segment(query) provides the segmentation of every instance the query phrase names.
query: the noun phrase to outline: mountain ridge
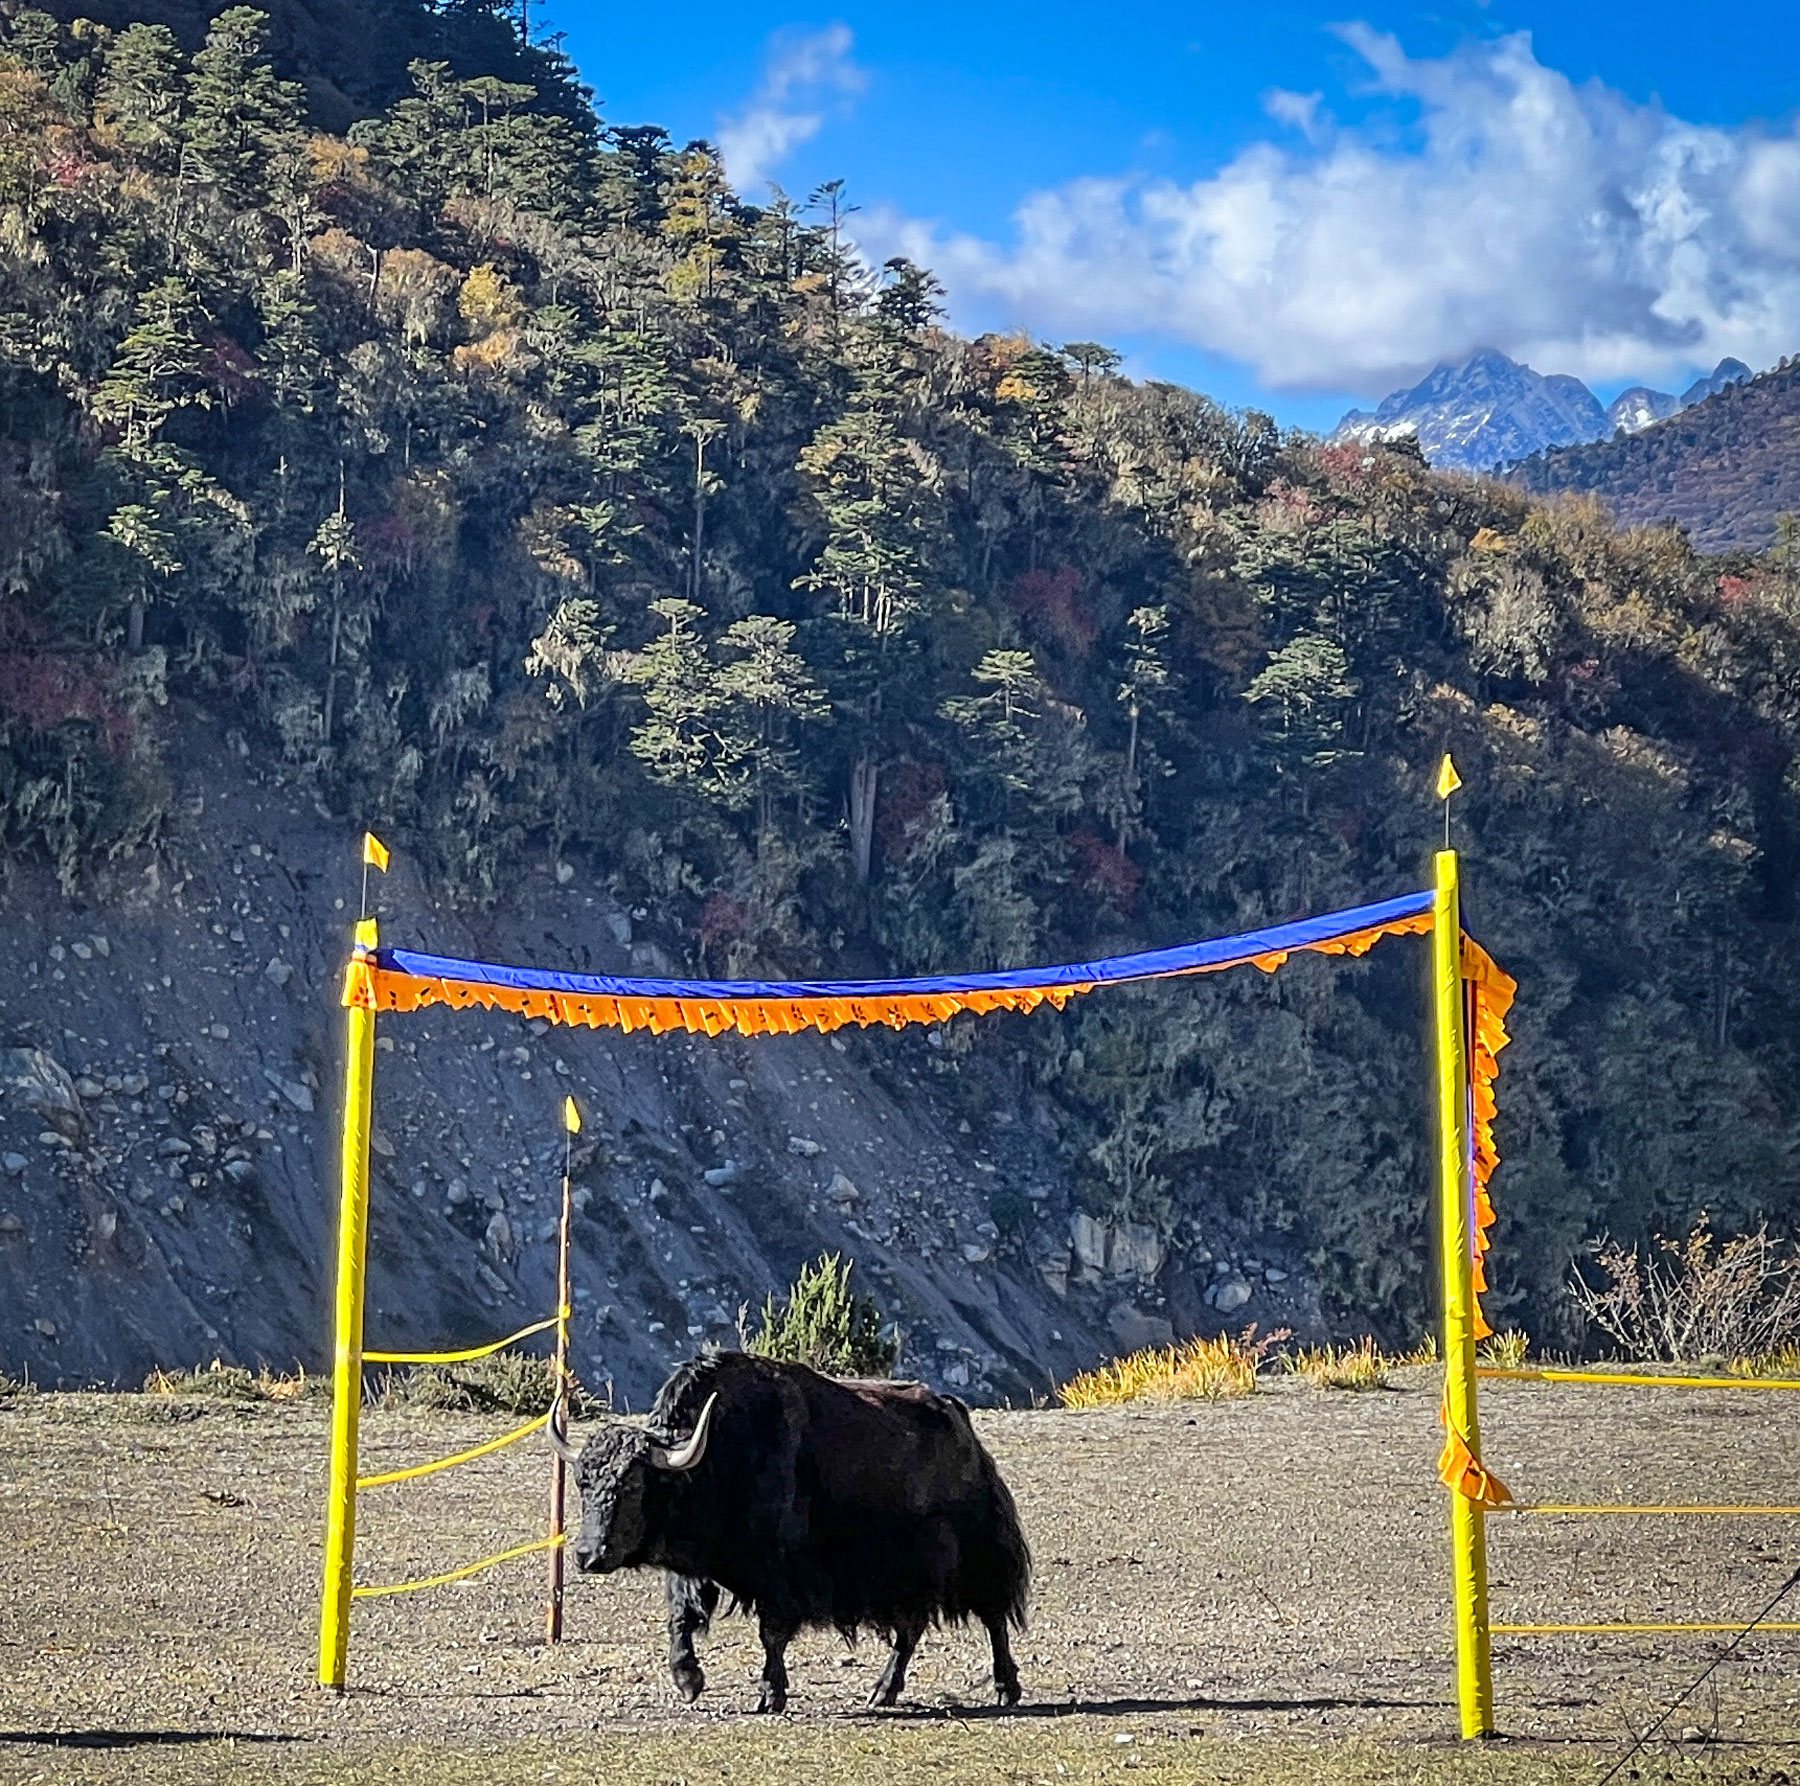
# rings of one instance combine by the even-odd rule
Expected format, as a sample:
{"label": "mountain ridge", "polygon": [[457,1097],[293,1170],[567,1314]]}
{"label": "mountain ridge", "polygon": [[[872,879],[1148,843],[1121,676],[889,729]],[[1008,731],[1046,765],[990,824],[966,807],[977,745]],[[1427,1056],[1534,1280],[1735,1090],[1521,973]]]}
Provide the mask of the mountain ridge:
{"label": "mountain ridge", "polygon": [[1684,527],[1697,549],[1716,553],[1761,551],[1776,543],[1780,515],[1800,511],[1800,359],[1790,359],[1746,382],[1733,382],[1640,433],[1533,454],[1507,468],[1506,480],[1535,496],[1590,495],[1605,501],[1621,526],[1644,526],[1671,523]]}
{"label": "mountain ridge", "polygon": [[1414,386],[1388,394],[1374,411],[1350,410],[1329,437],[1332,444],[1416,438],[1433,468],[1479,473],[1500,469],[1546,449],[1581,445],[1650,427],[1752,373],[1742,362],[1728,357],[1679,395],[1633,386],[1604,407],[1585,383],[1569,374],[1542,374],[1492,347],[1482,347],[1458,361],[1443,361]]}

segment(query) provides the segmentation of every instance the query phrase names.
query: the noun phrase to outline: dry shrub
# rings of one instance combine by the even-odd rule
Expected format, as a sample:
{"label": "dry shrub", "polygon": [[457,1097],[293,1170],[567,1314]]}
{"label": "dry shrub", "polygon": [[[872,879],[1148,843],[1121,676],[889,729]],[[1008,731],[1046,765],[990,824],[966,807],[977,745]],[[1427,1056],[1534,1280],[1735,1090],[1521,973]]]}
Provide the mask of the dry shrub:
{"label": "dry shrub", "polygon": [[243,1366],[226,1364],[216,1358],[211,1365],[173,1372],[154,1367],[144,1382],[145,1393],[166,1397],[201,1397],[223,1400],[284,1403],[330,1395],[330,1379],[308,1375],[302,1367],[293,1376],[272,1372],[265,1364],[254,1372]]}
{"label": "dry shrub", "polygon": [[1627,1247],[1611,1240],[1594,1241],[1589,1249],[1606,1282],[1594,1285],[1578,1268],[1571,1277],[1571,1292],[1590,1325],[1605,1331],[1628,1359],[1674,1363],[1763,1359],[1800,1348],[1800,1255],[1792,1244],[1770,1234],[1765,1223],[1752,1233],[1720,1243],[1704,1216],[1685,1240],[1658,1236],[1649,1248]]}
{"label": "dry shrub", "polygon": [[[507,1350],[479,1359],[454,1364],[411,1366],[385,1372],[369,1386],[368,1401],[382,1408],[415,1408],[463,1413],[539,1414],[547,1410],[557,1389],[554,1360],[516,1350]],[[578,1417],[594,1407],[578,1379],[570,1372],[568,1398],[570,1412]]]}
{"label": "dry shrub", "polygon": [[1273,1345],[1286,1335],[1280,1332],[1258,1341],[1254,1325],[1236,1337],[1196,1338],[1164,1348],[1146,1348],[1075,1377],[1057,1391],[1061,1405],[1073,1409],[1090,1409],[1142,1401],[1165,1402],[1243,1397],[1255,1393],[1258,1371]]}

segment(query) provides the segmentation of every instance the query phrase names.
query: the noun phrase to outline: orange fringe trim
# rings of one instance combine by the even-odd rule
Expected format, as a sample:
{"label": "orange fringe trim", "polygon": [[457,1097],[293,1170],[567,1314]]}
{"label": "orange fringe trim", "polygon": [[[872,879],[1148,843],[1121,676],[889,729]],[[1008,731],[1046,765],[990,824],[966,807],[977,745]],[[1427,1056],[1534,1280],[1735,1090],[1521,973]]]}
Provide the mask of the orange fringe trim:
{"label": "orange fringe trim", "polygon": [[1498,1054],[1511,1042],[1505,1023],[1517,993],[1517,982],[1465,933],[1461,940],[1461,974],[1471,988],[1473,1024],[1469,1043],[1473,1144],[1474,1249],[1473,1278],[1477,1338],[1487,1338],[1492,1332],[1481,1311],[1480,1296],[1486,1292],[1485,1259],[1490,1246],[1489,1232],[1496,1219],[1488,1187],[1499,1161],[1493,1126],[1497,1111]]}

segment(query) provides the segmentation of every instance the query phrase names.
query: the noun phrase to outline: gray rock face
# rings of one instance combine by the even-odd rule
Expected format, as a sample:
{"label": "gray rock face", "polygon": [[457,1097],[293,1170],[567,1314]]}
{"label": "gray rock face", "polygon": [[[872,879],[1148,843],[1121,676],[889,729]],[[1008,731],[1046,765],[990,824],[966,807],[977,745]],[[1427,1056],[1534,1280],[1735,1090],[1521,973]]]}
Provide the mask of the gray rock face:
{"label": "gray rock face", "polygon": [[1564,375],[1545,377],[1492,348],[1482,348],[1460,362],[1440,364],[1414,387],[1389,394],[1374,412],[1350,411],[1330,437],[1332,442],[1385,441],[1414,436],[1433,467],[1480,473],[1550,446],[1571,445],[1605,438],[1613,431],[1599,402],[1581,381]]}
{"label": "gray rock face", "polygon": [[1330,437],[1332,442],[1389,441],[1413,435],[1433,467],[1479,473],[1493,470],[1549,448],[1578,445],[1610,437],[1616,431],[1639,432],[1753,374],[1741,361],[1729,358],[1677,396],[1639,385],[1624,391],[1604,410],[1586,384],[1566,374],[1545,376],[1493,349],[1483,347],[1461,361],[1442,363],[1415,386],[1389,394],[1373,412],[1351,410]]}

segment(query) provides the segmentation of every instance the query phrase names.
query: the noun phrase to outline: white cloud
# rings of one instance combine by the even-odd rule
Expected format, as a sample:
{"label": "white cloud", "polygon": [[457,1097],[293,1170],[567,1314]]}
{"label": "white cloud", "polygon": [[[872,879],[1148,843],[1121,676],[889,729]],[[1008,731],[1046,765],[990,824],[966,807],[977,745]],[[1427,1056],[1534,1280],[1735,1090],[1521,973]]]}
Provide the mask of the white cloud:
{"label": "white cloud", "polygon": [[831,111],[864,90],[867,75],[852,59],[853,33],[841,22],[814,33],[781,32],[771,39],[762,81],[741,114],[720,121],[718,146],[733,184],[746,193],[762,184],[791,152],[817,134]]}
{"label": "white cloud", "polygon": [[1443,359],[1491,344],[1548,371],[1596,380],[1667,378],[1730,354],[1760,366],[1800,347],[1800,132],[1694,125],[1593,82],[1578,85],[1537,60],[1524,33],[1470,45],[1440,59],[1411,59],[1394,37],[1357,24],[1341,33],[1370,69],[1369,91],[1392,102],[1359,126],[1337,124],[1311,95],[1271,94],[1267,109],[1306,141],[1254,143],[1214,175],[1188,184],[1133,176],[1084,178],[1031,195],[1016,212],[1010,241],[997,243],[877,212],[858,233],[873,259],[900,252],[937,269],[959,308],[1052,335],[1131,333],[1172,340],[1245,361],[1269,388],[1385,390]]}

